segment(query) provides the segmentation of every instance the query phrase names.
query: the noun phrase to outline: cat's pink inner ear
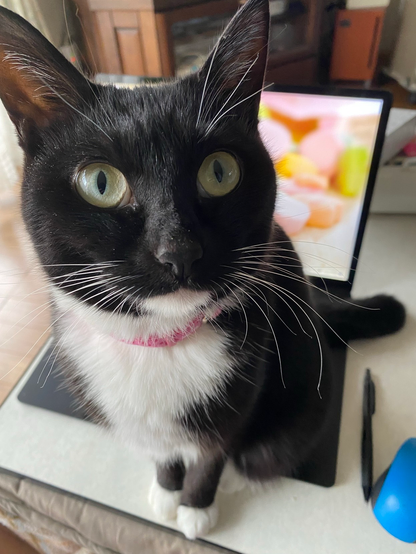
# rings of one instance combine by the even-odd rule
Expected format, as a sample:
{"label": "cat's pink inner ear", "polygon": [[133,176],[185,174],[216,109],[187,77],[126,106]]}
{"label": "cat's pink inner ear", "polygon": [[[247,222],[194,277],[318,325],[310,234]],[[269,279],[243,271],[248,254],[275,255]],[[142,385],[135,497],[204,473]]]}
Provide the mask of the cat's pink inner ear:
{"label": "cat's pink inner ear", "polygon": [[0,47],[0,97],[13,122],[17,125],[22,120],[29,120],[39,126],[44,126],[50,118],[51,106],[46,99],[45,95],[41,94],[42,86],[42,82],[34,77],[25,67],[23,60],[19,60],[19,55],[6,50],[4,47]]}
{"label": "cat's pink inner ear", "polygon": [[3,102],[20,135],[24,134],[25,129],[30,125],[40,127],[47,125],[52,119],[59,117],[78,101],[82,97],[83,101],[88,94],[88,82],[67,59],[35,28],[17,14],[0,6],[0,98]]}

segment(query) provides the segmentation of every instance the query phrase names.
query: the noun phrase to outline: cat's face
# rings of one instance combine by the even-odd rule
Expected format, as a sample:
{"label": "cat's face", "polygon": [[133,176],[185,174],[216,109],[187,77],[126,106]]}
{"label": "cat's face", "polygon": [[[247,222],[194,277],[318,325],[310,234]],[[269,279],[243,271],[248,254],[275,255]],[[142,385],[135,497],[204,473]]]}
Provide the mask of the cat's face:
{"label": "cat's face", "polygon": [[[0,11],[0,42],[9,44],[12,36],[26,35],[28,44],[14,38],[16,46],[3,47],[1,96],[17,128],[26,156],[22,203],[25,220],[41,261],[56,285],[86,302],[108,310],[132,311],[130,307],[140,308],[140,299],[159,296],[185,289],[208,293],[205,297],[220,298],[229,294],[230,263],[238,257],[240,247],[267,242],[269,236],[275,196],[275,178],[272,164],[257,133],[257,112],[265,65],[268,28],[267,1],[251,0],[234,20],[200,72],[182,80],[154,87],[142,87],[131,90],[91,85],[62,59],[49,44],[19,19],[10,17],[9,12]],[[26,50],[35,46],[40,57],[27,57]],[[17,101],[10,100],[12,91]]]}

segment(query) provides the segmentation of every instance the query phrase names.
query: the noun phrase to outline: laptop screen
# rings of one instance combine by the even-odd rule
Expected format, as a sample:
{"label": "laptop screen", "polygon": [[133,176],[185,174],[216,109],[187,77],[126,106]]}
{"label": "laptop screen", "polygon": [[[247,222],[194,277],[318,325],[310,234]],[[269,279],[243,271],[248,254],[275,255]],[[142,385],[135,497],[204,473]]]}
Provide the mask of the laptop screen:
{"label": "laptop screen", "polygon": [[274,216],[276,221],[286,232],[292,240],[304,266],[305,273],[310,276],[341,281],[348,281],[358,250],[356,246],[361,222],[368,214],[363,210],[368,184],[375,179],[375,170],[370,180],[370,170],[374,165],[375,146],[381,149],[382,138],[377,141],[385,98],[363,97],[361,91],[356,91],[356,96],[352,96],[291,92],[263,92],[261,101],[259,130],[264,143],[274,162],[278,179],[278,191]]}

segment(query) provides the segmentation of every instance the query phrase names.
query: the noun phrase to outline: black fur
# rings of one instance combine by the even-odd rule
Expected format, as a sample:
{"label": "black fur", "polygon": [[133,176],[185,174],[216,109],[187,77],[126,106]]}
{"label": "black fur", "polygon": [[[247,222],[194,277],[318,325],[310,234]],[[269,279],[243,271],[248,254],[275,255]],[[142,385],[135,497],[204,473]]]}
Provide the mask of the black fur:
{"label": "black fur", "polygon": [[[349,300],[342,302],[331,301],[321,296],[317,302],[317,306],[320,313],[330,324],[334,331],[346,341],[358,339],[373,338],[382,336],[394,333],[401,329],[405,323],[406,313],[403,305],[393,297],[386,295],[378,295],[370,298]],[[338,339],[334,333],[328,332],[328,338],[332,343],[337,343]]]}
{"label": "black fur", "polygon": [[[201,507],[211,504],[226,456],[231,457],[241,472],[253,479],[270,479],[278,475],[291,475],[302,462],[321,435],[331,402],[332,363],[320,320],[311,306],[311,295],[298,258],[284,232],[272,223],[276,189],[273,165],[257,133],[257,113],[266,62],[269,18],[267,0],[249,0],[228,28],[201,71],[182,80],[153,87],[125,90],[91,84],[71,67],[44,38],[19,17],[0,8],[0,94],[18,130],[26,157],[22,202],[24,218],[38,254],[49,276],[81,299],[105,310],[114,310],[119,300],[99,306],[107,291],[98,287],[77,292],[77,284],[64,276],[69,267],[55,267],[49,264],[87,264],[112,260],[124,261],[107,270],[140,290],[143,297],[166,294],[181,287],[212,291],[219,300],[225,297],[244,299],[246,315],[239,305],[222,313],[215,322],[228,334],[230,352],[235,362],[234,377],[227,383],[223,399],[213,399],[208,406],[194,406],[181,422],[202,446],[207,456],[186,472],[181,461],[158,469],[161,484],[172,490],[184,486],[183,504]],[[380,296],[357,302],[366,307],[379,307],[381,311],[370,311],[339,302],[319,301],[316,305],[328,322],[344,340],[379,336],[396,331],[404,324],[404,308],[391,297]],[[105,210],[86,203],[74,192],[74,174],[84,163],[102,160],[122,171],[132,191],[132,201],[124,208]],[[230,151],[240,163],[242,178],[236,190],[221,198],[206,198],[197,193],[196,176],[203,159],[215,150]],[[199,244],[203,256],[193,263],[190,279],[180,279],[156,258],[159,247],[170,240],[182,246]],[[236,276],[244,246],[275,243],[275,251],[258,248],[258,262],[244,275]],[[281,252],[283,264],[291,262],[297,280],[289,279],[271,254]],[[213,127],[212,122],[224,105],[231,109]],[[10,51],[24,62],[20,68],[10,64]],[[36,101],[31,98],[40,86],[47,96]],[[122,310],[141,316],[127,301]]]}

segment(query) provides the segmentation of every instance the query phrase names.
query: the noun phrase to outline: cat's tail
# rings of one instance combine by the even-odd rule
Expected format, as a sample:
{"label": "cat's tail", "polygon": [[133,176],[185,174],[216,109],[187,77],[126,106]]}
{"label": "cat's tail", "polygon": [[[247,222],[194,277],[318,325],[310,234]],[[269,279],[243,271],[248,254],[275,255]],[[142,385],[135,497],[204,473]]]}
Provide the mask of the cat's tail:
{"label": "cat's tail", "polygon": [[335,344],[339,340],[335,334],[336,333],[345,341],[357,339],[374,338],[394,333],[401,329],[405,323],[406,313],[403,304],[390,295],[377,295],[373,297],[362,299],[350,299],[346,302],[341,302],[337,300],[332,301],[322,295],[317,304],[318,311],[328,324],[335,332],[334,334],[326,325],[328,331],[327,335],[330,342]]}

